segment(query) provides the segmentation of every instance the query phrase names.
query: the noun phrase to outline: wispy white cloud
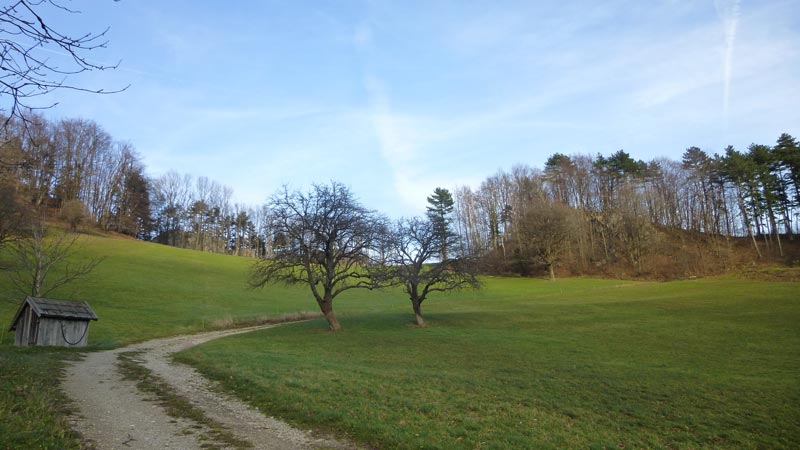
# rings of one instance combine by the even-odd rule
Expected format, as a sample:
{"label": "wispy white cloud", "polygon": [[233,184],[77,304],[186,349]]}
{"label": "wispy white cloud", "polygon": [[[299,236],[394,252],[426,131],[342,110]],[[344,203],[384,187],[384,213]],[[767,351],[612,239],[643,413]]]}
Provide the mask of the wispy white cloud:
{"label": "wispy white cloud", "polygon": [[[233,186],[238,193],[255,191],[251,198],[263,198],[284,181],[299,186],[333,178],[352,185],[361,198],[390,213],[421,211],[434,186],[477,185],[485,176],[518,163],[538,166],[552,152],[606,152],[624,148],[640,158],[667,156],[690,145],[708,145],[718,151],[736,131],[750,142],[773,138],[798,122],[798,60],[800,49],[793,1],[742,2],[738,0],[635,2],[620,0],[597,2],[530,1],[472,2],[369,2],[331,3],[310,8],[302,3],[266,7],[255,1],[242,8],[209,8],[202,3],[176,2],[168,7],[154,0],[120,4],[131,14],[108,15],[123,25],[120,41],[128,46],[122,70],[89,75],[108,77],[98,86],[109,86],[124,78],[134,84],[127,93],[62,102],[84,117],[97,117],[115,137],[132,140],[155,173],[172,168],[207,176]],[[729,135],[722,130],[725,119],[730,122]]]}
{"label": "wispy white cloud", "polygon": [[718,28],[713,24],[689,30],[665,40],[638,46],[631,50],[635,58],[621,62],[620,68],[639,67],[628,75],[628,81],[632,94],[633,106],[642,109],[665,108],[669,103],[687,95],[691,95],[704,88],[720,86],[719,63],[721,53],[718,43]]}
{"label": "wispy white cloud", "polygon": [[723,92],[723,115],[727,121],[729,110],[731,85],[733,65],[733,54],[740,14],[740,0],[715,0],[715,6],[722,22],[724,30],[725,48],[723,63],[723,81],[724,85]]}
{"label": "wispy white cloud", "polygon": [[365,79],[365,87],[370,99],[371,110],[368,114],[377,137],[381,153],[392,172],[392,182],[396,195],[408,206],[420,203],[419,196],[424,194],[428,186],[417,176],[417,153],[419,145],[417,138],[417,130],[411,119],[399,117],[392,110],[388,89],[383,82],[374,76],[368,75]]}

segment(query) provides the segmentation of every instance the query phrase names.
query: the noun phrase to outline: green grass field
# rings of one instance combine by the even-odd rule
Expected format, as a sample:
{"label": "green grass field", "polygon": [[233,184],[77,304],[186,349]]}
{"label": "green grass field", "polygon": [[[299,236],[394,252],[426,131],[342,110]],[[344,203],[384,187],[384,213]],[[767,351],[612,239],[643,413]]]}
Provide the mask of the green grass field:
{"label": "green grass field", "polygon": [[[232,319],[241,320],[297,311],[298,307],[316,311],[315,302],[305,302],[304,292],[280,286],[268,291],[248,289],[246,285],[247,274],[251,261],[247,259],[180,249],[138,241],[84,236],[81,241],[85,257],[100,257],[105,259],[85,280],[66,286],[50,295],[54,298],[86,300],[100,317],[99,321],[92,323],[90,330],[90,344],[95,348],[111,348],[124,344],[156,337],[201,331],[214,326],[215,322],[228,322]],[[13,292],[0,281],[0,304],[0,317],[4,322],[9,322],[23,296]]]}
{"label": "green grass field", "polygon": [[450,448],[514,449],[528,448],[800,448],[800,301],[796,284],[719,279],[668,283],[639,283],[573,279],[550,283],[538,280],[490,279],[480,295],[467,293],[432,302],[428,309],[429,329],[411,328],[409,311],[390,311],[353,316],[345,333],[334,335],[324,332],[323,322],[292,325],[212,342],[179,355],[257,407],[301,425],[339,431],[368,444],[388,449]]}
{"label": "green grass field", "polygon": [[[381,448],[716,448],[800,448],[800,297],[797,283],[753,281],[727,278],[660,283],[565,278],[555,283],[526,279],[487,278],[485,290],[432,297],[424,308],[430,328],[413,328],[410,304],[399,292],[349,291],[335,301],[345,332],[331,335],[321,319],[212,342],[179,355],[263,410],[305,427],[331,430]],[[89,301],[101,319],[90,327],[92,349],[108,348],[155,337],[200,331],[232,322],[316,308],[307,290],[277,286],[253,291],[244,286],[249,260],[125,240],[87,237],[86,255],[108,257],[90,278],[51,296]],[[62,420],[63,402],[52,382],[73,351],[11,348],[13,337],[7,332],[0,348],[0,434],[0,448],[77,448],[77,442]],[[0,319],[7,328],[17,304],[0,301]],[[0,298],[21,301],[0,283]]]}
{"label": "green grass field", "polygon": [[70,450],[82,448],[78,437],[70,429],[65,419],[68,409],[57,382],[65,360],[75,356],[75,352],[63,349],[41,348],[34,349],[0,346],[0,449],[7,450],[30,449]]}
{"label": "green grass field", "polygon": [[[81,257],[102,257],[106,258],[89,277],[51,294],[52,298],[86,300],[99,316],[99,321],[92,323],[89,331],[90,350],[110,348],[133,342],[162,336],[196,332],[230,323],[301,310],[315,310],[315,303],[307,302],[302,291],[280,287],[264,291],[249,290],[244,283],[250,261],[240,258],[184,250],[129,240],[83,236]],[[0,449],[52,449],[79,448],[77,437],[72,434],[63,418],[64,402],[54,382],[59,378],[65,359],[75,354],[74,350],[58,350],[43,348],[12,348],[14,336],[8,329],[12,318],[24,296],[16,292],[0,277],[0,334],[3,338],[0,344]]]}

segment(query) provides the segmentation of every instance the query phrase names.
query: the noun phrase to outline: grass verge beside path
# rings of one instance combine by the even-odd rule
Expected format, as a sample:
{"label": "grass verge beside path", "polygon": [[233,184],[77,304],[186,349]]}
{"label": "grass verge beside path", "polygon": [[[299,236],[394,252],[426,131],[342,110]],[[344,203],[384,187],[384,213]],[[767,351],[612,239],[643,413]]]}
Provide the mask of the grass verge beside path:
{"label": "grass verge beside path", "polygon": [[48,348],[14,348],[8,347],[0,349],[0,450],[34,449],[69,450],[82,448],[79,437],[72,432],[65,418],[67,413],[67,400],[59,389],[58,380],[61,376],[66,360],[77,357],[76,351]]}
{"label": "grass verge beside path", "polygon": [[800,367],[800,300],[797,296],[797,283],[769,283],[724,278],[667,283],[634,283],[576,279],[553,283],[519,279],[490,279],[484,292],[434,299],[428,309],[429,329],[407,327],[411,313],[365,314],[353,317],[345,333],[327,334],[318,323],[304,323],[222,339],[182,352],[177,358],[194,365],[241,398],[295,424],[333,430],[379,448],[402,449],[631,448],[800,448],[800,386],[796,383]]}

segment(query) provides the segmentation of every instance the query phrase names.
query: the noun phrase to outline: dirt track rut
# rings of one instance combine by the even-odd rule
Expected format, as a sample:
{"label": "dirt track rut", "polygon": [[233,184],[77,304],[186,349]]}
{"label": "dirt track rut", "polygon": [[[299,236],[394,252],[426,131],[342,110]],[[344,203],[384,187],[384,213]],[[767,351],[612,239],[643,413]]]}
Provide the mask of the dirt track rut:
{"label": "dirt track rut", "polygon": [[211,340],[267,327],[266,326],[243,329],[219,331],[154,340],[115,350],[87,353],[85,358],[70,365],[62,385],[65,392],[73,401],[77,411],[72,418],[72,426],[99,450],[174,449],[190,450],[208,448],[209,444],[223,445],[207,440],[203,426],[190,420],[170,417],[150,396],[139,391],[134,381],[124,380],[117,367],[117,358],[120,353],[132,351],[142,352],[135,358],[213,420],[223,425],[237,437],[252,444],[254,449],[267,449],[294,450],[319,448],[332,449],[355,449],[352,444],[317,437],[268,416],[236,399],[211,389],[211,383],[192,368],[172,361],[170,356],[174,353]]}

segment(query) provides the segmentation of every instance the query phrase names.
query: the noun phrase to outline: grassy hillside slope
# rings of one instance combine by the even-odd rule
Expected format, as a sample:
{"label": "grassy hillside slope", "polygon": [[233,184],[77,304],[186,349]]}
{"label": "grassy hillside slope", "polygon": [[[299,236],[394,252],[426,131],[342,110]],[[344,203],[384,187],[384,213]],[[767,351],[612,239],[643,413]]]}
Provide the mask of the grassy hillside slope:
{"label": "grassy hillside slope", "polygon": [[[552,283],[531,279],[486,278],[486,289],[433,297],[424,307],[430,329],[411,328],[411,307],[400,292],[349,291],[335,301],[345,332],[333,336],[322,319],[213,342],[181,355],[262,409],[303,425],[333,429],[382,448],[481,448],[650,447],[790,448],[800,446],[800,389],[796,382],[800,367],[800,300],[797,283],[752,281],[730,277],[667,283],[624,282],[613,280],[567,279]],[[108,348],[160,336],[199,331],[232,322],[317,308],[307,289],[273,286],[258,291],[246,288],[247,259],[184,250],[134,241],[86,236],[83,255],[107,258],[89,278],[50,295],[89,301],[101,319],[91,325],[90,348]],[[7,332],[0,348],[0,448],[78,448],[78,442],[63,421],[63,402],[53,380],[74,350],[12,348],[13,337]],[[0,320],[6,328],[21,298],[0,281],[0,304]]]}
{"label": "grassy hillside slope", "polygon": [[[305,310],[316,311],[317,305],[307,290],[294,287],[274,286],[267,289],[252,290],[247,287],[246,278],[252,260],[210,253],[205,253],[130,240],[83,235],[81,257],[101,257],[106,259],[86,278],[50,294],[52,298],[83,300],[88,302],[100,318],[90,326],[90,345],[96,348],[109,348],[128,343],[162,336],[195,332],[233,320],[242,320]],[[7,326],[23,296],[15,292],[0,278],[0,321]],[[369,300],[380,293],[360,292],[342,298],[338,305],[341,312],[370,310],[380,306]],[[6,334],[6,341],[14,338]]]}
{"label": "grassy hillside slope", "polygon": [[[162,336],[196,332],[213,327],[230,326],[232,322],[307,310],[316,312],[316,305],[306,290],[276,286],[263,290],[247,289],[246,280],[250,260],[222,255],[185,250],[131,240],[82,235],[80,258],[106,258],[89,277],[49,294],[53,298],[88,301],[100,318],[91,324],[89,334],[90,350],[108,348]],[[3,337],[0,347],[0,449],[64,449],[79,448],[79,442],[64,421],[64,400],[55,383],[66,359],[74,357],[76,349],[13,348],[14,334],[6,329],[24,296],[13,291],[5,280],[0,277],[0,333]],[[375,295],[368,292],[343,298],[338,307],[343,313],[346,327],[348,311],[365,311],[386,306],[385,302],[370,301]]]}

